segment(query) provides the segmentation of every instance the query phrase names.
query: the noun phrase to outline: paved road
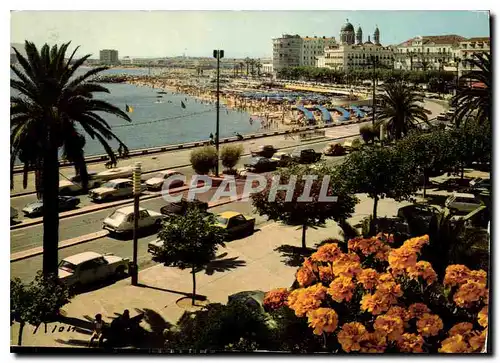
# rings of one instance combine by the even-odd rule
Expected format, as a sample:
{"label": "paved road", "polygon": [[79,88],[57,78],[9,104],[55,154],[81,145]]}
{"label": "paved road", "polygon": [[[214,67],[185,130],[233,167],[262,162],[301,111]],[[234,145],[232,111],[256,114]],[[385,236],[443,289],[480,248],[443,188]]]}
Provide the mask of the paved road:
{"label": "paved road", "polygon": [[[36,196],[35,194],[25,195],[26,196],[12,197],[10,200],[11,206],[19,211],[19,216],[17,220],[20,222],[24,220],[30,220],[33,218],[26,217],[23,215],[22,210],[26,205],[37,200]],[[331,142],[329,139],[323,139],[315,143],[303,147],[313,148],[317,151],[321,151],[327,144]],[[90,199],[87,195],[79,195],[80,203],[78,208],[83,208],[92,205],[96,205]],[[187,178],[188,181],[194,173],[193,169],[189,166],[187,167],[177,168],[177,170],[183,173]],[[237,168],[242,168],[244,164],[252,157],[248,156],[243,156],[238,163]],[[157,173],[146,173],[144,176],[145,179],[152,177]],[[291,151],[296,147],[290,147],[283,150]],[[326,157],[327,160],[332,159],[327,157]]]}
{"label": "paved road", "polygon": [[[118,256],[132,258],[132,251],[133,245],[131,239],[127,240],[120,240],[110,237],[105,237],[93,241],[59,250],[59,259],[61,259],[75,254],[87,251],[94,251],[100,253],[112,253]],[[31,258],[11,263],[11,278],[17,277],[27,282],[32,280],[38,270],[42,269],[42,254]],[[213,213],[218,213],[229,210],[236,211],[249,215],[256,216],[256,226],[258,228],[267,222],[265,217],[253,214],[253,208],[249,202],[235,202],[210,209]],[[151,258],[151,254],[147,253],[147,246],[148,242],[155,239],[157,235],[153,234],[139,239],[138,246],[138,261],[140,269],[146,268],[156,264]],[[85,229],[85,224],[77,225],[71,224],[71,229],[75,229],[80,235],[92,232]],[[99,230],[100,221],[92,225],[93,230]],[[159,206],[165,204],[157,200],[152,202]]]}

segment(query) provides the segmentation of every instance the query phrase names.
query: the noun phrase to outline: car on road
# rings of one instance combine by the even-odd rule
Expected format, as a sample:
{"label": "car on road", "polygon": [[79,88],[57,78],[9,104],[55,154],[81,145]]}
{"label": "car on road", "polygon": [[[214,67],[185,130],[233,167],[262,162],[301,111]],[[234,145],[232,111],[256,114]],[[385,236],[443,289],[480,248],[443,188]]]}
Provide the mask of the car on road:
{"label": "car on road", "polygon": [[127,275],[129,259],[116,256],[112,254],[101,254],[94,252],[84,252],[71,256],[67,257],[61,260],[58,266],[58,274],[59,280],[69,287],[78,288],[85,285],[112,277],[121,278]]}
{"label": "car on road", "polygon": [[486,192],[490,192],[491,190],[491,182],[490,178],[482,179],[484,178],[476,178],[469,182],[470,187],[467,191],[474,194],[479,193]]}
{"label": "car on road", "polygon": [[346,149],[339,143],[329,143],[323,150],[323,154],[326,156],[341,156],[346,154]]}
{"label": "car on road", "polygon": [[276,162],[278,167],[285,167],[291,164],[292,163],[292,159],[290,154],[285,152],[277,152],[279,153],[275,153],[273,157],[270,159]]}
{"label": "car on road", "polygon": [[[59,196],[58,210],[59,212],[64,211],[75,209],[80,203],[80,199],[76,197],[70,196]],[[43,215],[43,200],[37,200],[37,201],[27,204],[22,210],[26,217],[35,217]]]}
{"label": "car on road", "polygon": [[238,212],[230,211],[226,211],[216,215],[216,225],[222,228],[226,231],[226,239],[233,239],[234,237],[251,235],[254,231],[255,227],[255,218],[253,217],[246,216]]}
{"label": "car on road", "polygon": [[[118,234],[125,234],[133,231],[134,225],[134,206],[128,206],[116,210],[103,221],[103,229],[109,230],[111,233]],[[143,208],[139,208],[139,214],[138,225],[139,229],[145,229],[154,227],[159,228],[165,216],[160,213],[151,210],[147,210]]]}
{"label": "car on road", "polygon": [[107,170],[100,172],[96,174],[96,178],[105,181],[122,178],[132,178],[133,174],[134,166],[130,165],[128,166],[111,168]]}
{"label": "car on road", "polygon": [[199,209],[204,212],[207,212],[209,206],[207,202],[203,202],[197,199],[189,200],[188,201],[184,196],[180,201],[176,202],[171,202],[167,204],[160,209],[161,214],[166,215],[184,215],[189,208],[195,207]]}
{"label": "car on road", "polygon": [[466,190],[469,186],[470,185],[470,181],[469,179],[453,178],[449,178],[444,181],[438,185],[438,189],[443,190],[450,191],[448,192],[455,191]]}
{"label": "car on road", "polygon": [[256,157],[259,156],[267,158],[271,158],[277,150],[273,145],[262,145],[255,150],[251,151],[251,153],[252,157]]}
{"label": "car on road", "polygon": [[[83,187],[81,181],[81,176],[75,176],[68,179],[61,179],[59,182],[59,195],[73,195],[81,193],[83,191]],[[100,186],[102,182],[101,180],[95,177],[96,173],[89,173],[88,185],[87,189],[92,189],[96,188]]]}
{"label": "car on road", "polygon": [[453,213],[466,213],[471,212],[484,204],[479,197],[469,193],[453,193],[445,202],[445,207],[449,209]]}
{"label": "car on road", "polygon": [[312,149],[296,149],[292,152],[291,157],[293,161],[299,163],[304,164],[313,163],[318,161],[321,159],[322,153],[318,152],[311,148]]}
{"label": "car on road", "polygon": [[249,162],[244,164],[245,167],[247,171],[256,173],[273,171],[276,170],[276,169],[278,165],[277,161],[268,158],[262,157],[254,157],[249,160]]}
{"label": "car on road", "polygon": [[[161,189],[164,183],[165,179],[175,175],[182,176],[184,175],[179,172],[172,170],[165,170],[159,172],[151,178],[146,180],[146,186],[148,190],[157,190]],[[169,188],[173,188],[183,186],[184,184],[183,180],[177,179],[170,182]]]}
{"label": "car on road", "polygon": [[155,238],[155,239],[149,242],[148,243],[148,253],[150,253],[154,254],[159,252],[162,248],[164,243],[161,239],[157,238]]}
{"label": "car on road", "polygon": [[[98,188],[94,189],[89,192],[89,196],[93,201],[97,201],[101,202],[105,201],[109,201],[113,199],[132,197],[133,195],[133,184],[132,180],[128,179],[115,179],[107,182]],[[145,184],[141,184],[141,192],[146,190]]]}

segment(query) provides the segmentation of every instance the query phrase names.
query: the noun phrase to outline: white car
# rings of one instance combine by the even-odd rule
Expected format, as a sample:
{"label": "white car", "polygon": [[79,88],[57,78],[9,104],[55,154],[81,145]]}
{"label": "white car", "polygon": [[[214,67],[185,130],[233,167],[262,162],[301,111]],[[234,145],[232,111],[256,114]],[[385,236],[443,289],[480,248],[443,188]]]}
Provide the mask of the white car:
{"label": "white car", "polygon": [[66,286],[71,287],[80,286],[91,283],[111,277],[121,277],[125,276],[128,270],[129,259],[116,256],[112,254],[107,254],[103,255],[95,252],[84,252],[62,259],[58,267],[58,277]]}
{"label": "white car", "polygon": [[131,178],[133,175],[134,165],[130,165],[128,166],[112,168],[96,174],[96,178],[105,181],[121,178]]}
{"label": "white car", "polygon": [[157,238],[148,243],[148,252],[154,254],[152,253],[157,252],[161,250],[164,244],[164,243],[161,239]]}
{"label": "white car", "polygon": [[477,197],[473,194],[465,193],[454,193],[446,200],[445,205],[450,211],[455,212],[470,212],[485,204]]}
{"label": "white car", "polygon": [[[131,197],[133,196],[133,184],[132,180],[128,179],[115,179],[105,183],[101,187],[93,189],[89,193],[89,197],[94,201],[108,201],[113,199]],[[141,184],[141,192],[146,190],[146,186],[143,184]]]}
{"label": "white car", "polygon": [[[149,179],[145,182],[148,189],[156,190],[161,189],[165,180],[166,179],[172,176],[177,175],[182,177],[183,175],[182,173],[172,170],[166,170],[158,173],[153,177]],[[173,180],[168,187],[172,188],[177,187],[184,185],[184,181],[180,179]]]}
{"label": "white car", "polygon": [[[133,231],[134,225],[134,206],[129,206],[115,210],[111,215],[104,220],[103,224],[103,228],[108,230],[113,233],[118,234],[122,234]],[[159,227],[165,216],[160,213],[142,208],[139,208],[139,216],[138,223],[139,229],[154,227]]]}

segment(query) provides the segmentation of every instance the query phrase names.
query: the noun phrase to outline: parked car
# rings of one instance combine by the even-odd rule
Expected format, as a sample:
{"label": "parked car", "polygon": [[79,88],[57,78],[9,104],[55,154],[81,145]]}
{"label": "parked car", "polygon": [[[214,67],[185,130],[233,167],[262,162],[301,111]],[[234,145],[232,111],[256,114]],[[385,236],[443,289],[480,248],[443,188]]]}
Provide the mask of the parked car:
{"label": "parked car", "polygon": [[469,187],[467,191],[474,194],[478,194],[484,192],[490,192],[491,190],[491,180],[488,178],[485,179],[481,178],[476,178],[469,182],[470,189]]}
{"label": "parked car", "polygon": [[450,178],[446,180],[439,184],[438,188],[441,190],[452,191],[458,191],[463,190],[465,191],[469,186],[470,180],[468,179],[454,178]]}
{"label": "parked car", "polygon": [[[71,210],[77,207],[80,202],[80,198],[69,196],[59,196],[58,210],[59,212],[64,211]],[[22,210],[26,217],[35,217],[43,215],[43,200],[38,200],[28,204]]]}
{"label": "parked car", "polygon": [[289,153],[281,152],[277,152],[279,153],[275,153],[271,160],[276,161],[278,167],[284,167],[290,165],[291,162],[292,164],[292,159]]}
{"label": "parked car", "polygon": [[217,224],[216,225],[226,230],[226,238],[231,239],[237,236],[243,236],[250,235],[254,232],[255,224],[255,218],[244,215],[238,212],[228,211],[220,213],[216,216]]}
{"label": "parked car", "polygon": [[485,204],[479,199],[479,197],[469,193],[454,193],[446,200],[445,205],[451,212],[455,213],[459,212],[463,213],[466,212],[470,212],[476,209],[480,206]]}
{"label": "parked car", "polygon": [[251,155],[254,157],[255,157],[259,156],[267,158],[271,158],[277,150],[273,145],[263,145],[254,150],[255,151],[251,151]]}
{"label": "parked car", "polygon": [[107,181],[120,178],[130,178],[134,175],[133,174],[134,165],[130,165],[128,166],[112,168],[111,168],[107,170],[100,172],[96,174],[96,178],[97,178],[103,181]]}
{"label": "parked car", "polygon": [[256,173],[263,172],[267,172],[276,170],[277,166],[277,161],[267,158],[263,157],[255,157],[249,160],[249,162],[244,164],[245,167],[247,171]]}
{"label": "parked car", "polygon": [[[116,210],[103,221],[103,229],[106,229],[115,234],[124,234],[133,231],[134,225],[134,206],[128,206]],[[138,225],[139,229],[143,229],[160,226],[162,221],[165,217],[160,213],[151,210],[147,210],[143,208],[139,208],[139,214]]]}
{"label": "parked car", "polygon": [[[146,185],[147,189],[154,190],[161,189],[164,183],[165,179],[175,175],[183,176],[183,174],[179,172],[172,170],[165,170],[159,172],[152,178],[146,180]],[[184,185],[184,181],[179,179],[175,179],[170,183],[169,188],[179,187]]]}
{"label": "parked car", "polygon": [[16,209],[12,207],[10,207],[10,220],[12,221],[18,218],[18,213],[17,209]]}
{"label": "parked car", "polygon": [[58,266],[58,274],[59,280],[69,287],[78,287],[108,278],[113,277],[121,278],[127,274],[129,262],[129,259],[116,256],[112,254],[107,254],[103,255],[95,252],[84,252],[71,256],[67,257],[61,260]]}
{"label": "parked car", "polygon": [[[89,192],[89,197],[94,201],[109,201],[113,199],[131,197],[133,196],[133,184],[132,180],[128,179],[115,179],[105,183],[101,187],[94,189]],[[141,192],[146,190],[146,185],[141,183]]]}
{"label": "parked car", "polygon": [[188,200],[183,197],[180,201],[176,202],[172,202],[167,204],[160,209],[161,214],[165,215],[169,215],[173,214],[177,215],[181,215],[185,214],[187,210],[191,207],[195,207],[205,212],[208,210],[208,203],[196,199]]}
{"label": "parked car", "polygon": [[317,152],[313,149],[296,149],[292,152],[291,157],[294,162],[295,162],[303,164],[312,163],[319,161],[321,158],[322,154],[323,153]]}
{"label": "parked car", "polygon": [[148,243],[148,253],[153,253],[151,254],[158,253],[162,248],[164,243],[161,239],[157,238],[155,238],[155,239],[149,242]]}
{"label": "parked car", "polygon": [[415,203],[411,205],[405,206],[398,209],[397,216],[403,220],[408,224],[410,232],[414,235],[419,235],[423,234],[428,233],[431,221],[433,217],[439,213],[438,208],[428,205]]}
{"label": "parked car", "polygon": [[[81,193],[83,191],[83,187],[81,181],[81,176],[76,176],[69,179],[61,179],[59,182],[59,195],[73,195]],[[94,173],[89,175],[88,184],[88,189],[93,189],[99,187],[102,181],[96,178]]]}
{"label": "parked car", "polygon": [[323,154],[327,156],[341,156],[346,154],[346,149],[339,143],[329,143],[323,150]]}

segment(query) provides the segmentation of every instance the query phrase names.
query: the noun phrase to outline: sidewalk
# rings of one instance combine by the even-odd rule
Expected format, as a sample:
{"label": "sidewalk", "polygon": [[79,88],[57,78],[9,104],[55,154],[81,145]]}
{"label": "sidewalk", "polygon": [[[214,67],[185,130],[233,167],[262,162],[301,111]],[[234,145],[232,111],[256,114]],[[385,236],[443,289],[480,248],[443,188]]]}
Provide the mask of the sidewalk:
{"label": "sidewalk", "polygon": [[[227,296],[241,291],[258,290],[267,291],[276,287],[289,287],[294,281],[295,266],[289,266],[284,263],[284,254],[273,249],[283,245],[301,246],[301,231],[294,227],[273,223],[268,223],[250,237],[226,243],[226,248],[220,248],[218,252],[219,257],[208,270],[196,274],[197,294],[206,296],[211,303],[227,303]],[[116,313],[122,313],[124,309],[129,309],[132,315],[138,314],[135,309],[150,310],[159,315],[165,321],[175,324],[185,310],[176,305],[177,300],[192,292],[192,280],[189,271],[161,265],[156,265],[139,273],[139,282],[147,287],[131,287],[129,278],[99,289],[78,295],[67,305],[63,308],[68,318],[88,324],[88,319],[98,313],[102,314],[105,321],[109,323]],[[70,325],[57,322],[48,324],[47,334],[42,327],[34,334],[34,327],[30,326],[25,327],[23,338],[23,346],[86,346],[90,335],[81,329],[72,330]],[[311,228],[307,230],[307,245],[312,248],[317,243],[327,238],[340,238],[340,230],[334,221],[329,221],[325,227]],[[371,213],[373,206],[372,200],[360,195],[361,202],[356,206],[356,215],[349,221],[355,223]],[[384,199],[379,202],[379,216],[394,215],[399,207],[409,203],[397,203],[392,200]],[[15,324],[11,329],[11,345],[16,344],[19,325]],[[144,322],[140,324],[149,330],[158,329]]]}

